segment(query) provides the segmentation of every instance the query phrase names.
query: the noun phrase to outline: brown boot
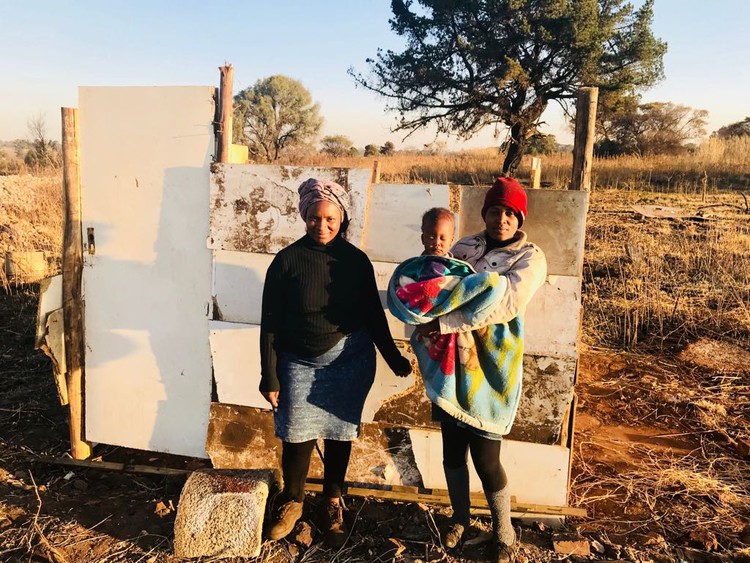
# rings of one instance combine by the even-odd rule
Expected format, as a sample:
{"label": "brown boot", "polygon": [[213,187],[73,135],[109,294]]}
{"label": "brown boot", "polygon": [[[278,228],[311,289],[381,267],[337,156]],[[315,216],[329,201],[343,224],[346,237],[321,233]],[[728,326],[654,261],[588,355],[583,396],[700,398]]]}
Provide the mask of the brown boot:
{"label": "brown boot", "polygon": [[343,518],[343,509],[340,500],[323,499],[320,512],[321,530],[324,534],[325,542],[331,548],[338,549],[342,547],[347,541],[349,534],[349,530]]}
{"label": "brown boot", "polygon": [[507,545],[501,542],[495,542],[492,551],[492,556],[491,561],[495,561],[498,563],[513,563],[516,561],[517,547],[516,545]]}
{"label": "brown boot", "polygon": [[460,542],[466,528],[461,524],[453,521],[443,532],[442,537],[442,542],[444,547],[450,549],[455,548]]}
{"label": "brown boot", "polygon": [[272,540],[278,540],[284,538],[291,532],[302,515],[303,511],[303,503],[298,501],[290,500],[276,507],[272,514],[271,525],[268,532],[268,537]]}

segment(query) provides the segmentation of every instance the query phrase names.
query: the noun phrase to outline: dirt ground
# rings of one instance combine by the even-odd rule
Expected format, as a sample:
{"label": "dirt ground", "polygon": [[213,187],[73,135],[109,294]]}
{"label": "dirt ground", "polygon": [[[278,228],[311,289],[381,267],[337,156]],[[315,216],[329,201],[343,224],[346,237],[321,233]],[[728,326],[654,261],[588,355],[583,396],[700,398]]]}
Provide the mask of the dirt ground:
{"label": "dirt ground", "polygon": [[[674,357],[631,355],[604,350],[583,349],[579,374],[572,504],[587,508],[590,517],[570,521],[565,534],[581,534],[590,550],[590,556],[555,553],[552,542],[562,534],[534,524],[519,526],[522,547],[519,561],[602,560],[651,561],[750,561],[749,477],[747,442],[735,439],[747,428],[710,428],[711,405],[725,405],[727,396],[737,404],[737,424],[747,425],[748,371],[727,370],[720,353],[730,353],[729,367],[747,369],[746,351],[704,341]],[[41,462],[35,458],[65,456],[68,448],[66,410],[58,404],[48,359],[39,352],[32,352],[36,309],[35,287],[13,288],[0,298],[0,350],[3,390],[0,406],[0,561],[113,561],[172,562],[173,523],[183,479],[74,468]],[[446,519],[445,511],[430,506],[351,499],[347,505],[356,531],[338,554],[325,549],[318,540],[308,549],[294,542],[266,542],[260,560],[271,561],[347,561],[486,561],[484,544],[468,545],[448,555],[440,546],[434,527]],[[188,468],[199,468],[204,462],[99,445],[93,454],[104,460]],[[475,519],[477,533],[489,530],[486,518]]]}

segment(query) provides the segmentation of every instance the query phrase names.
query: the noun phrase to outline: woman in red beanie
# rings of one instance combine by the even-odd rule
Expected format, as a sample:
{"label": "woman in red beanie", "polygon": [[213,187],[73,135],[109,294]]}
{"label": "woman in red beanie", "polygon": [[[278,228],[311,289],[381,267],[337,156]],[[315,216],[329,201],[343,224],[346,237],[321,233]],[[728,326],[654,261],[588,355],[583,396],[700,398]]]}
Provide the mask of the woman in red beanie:
{"label": "woman in red beanie", "polygon": [[[433,403],[433,419],[440,421],[443,449],[443,464],[453,512],[451,524],[442,534],[443,544],[451,549],[460,542],[470,520],[469,472],[467,465],[467,455],[469,451],[478,474],[492,515],[496,561],[513,561],[517,550],[515,533],[510,519],[510,495],[505,472],[500,462],[501,439],[510,431],[520,397],[522,373],[523,335],[523,318],[526,306],[536,291],[545,281],[547,269],[545,256],[539,247],[529,242],[521,229],[527,215],[527,197],[523,188],[514,178],[500,177],[487,192],[481,213],[485,224],[483,232],[459,240],[451,250],[453,256],[472,265],[477,272],[496,272],[507,279],[507,288],[489,316],[476,325],[470,324],[460,308],[416,329],[424,335],[458,333],[481,329],[489,325],[498,325],[498,334],[504,334],[507,343],[499,370],[505,389],[494,388],[495,396],[503,396],[504,400],[491,399],[479,392],[472,394],[472,400],[493,400],[488,409],[496,414],[496,419],[477,422],[486,429],[462,422]],[[487,432],[486,427],[498,429],[500,433]],[[506,421],[498,426],[498,420]]]}

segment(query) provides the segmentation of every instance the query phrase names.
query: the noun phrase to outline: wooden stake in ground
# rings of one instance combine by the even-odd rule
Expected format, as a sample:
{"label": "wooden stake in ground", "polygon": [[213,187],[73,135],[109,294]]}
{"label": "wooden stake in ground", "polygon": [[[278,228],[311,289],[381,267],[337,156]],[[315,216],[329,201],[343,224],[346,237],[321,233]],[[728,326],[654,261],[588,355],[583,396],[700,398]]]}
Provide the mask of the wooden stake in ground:
{"label": "wooden stake in ground", "polygon": [[530,183],[529,185],[531,189],[539,189],[540,187],[542,160],[540,157],[532,157],[532,160],[530,176]]}
{"label": "wooden stake in ground", "polygon": [[65,223],[63,240],[62,261],[62,276],[64,337],[67,372],[66,379],[69,405],[70,423],[71,455],[76,459],[85,459],[91,456],[91,447],[84,439],[84,398],[83,394],[84,362],[83,304],[81,298],[82,268],[82,235],[81,231],[79,127],[78,122],[78,110],[74,108],[62,108],[63,197]]}
{"label": "wooden stake in ground", "polygon": [[232,140],[233,118],[233,99],[232,95],[233,81],[233,66],[230,64],[219,67],[221,77],[220,80],[220,94],[219,98],[220,110],[218,140],[217,161],[221,163],[228,163],[230,160],[230,152]]}
{"label": "wooden stake in ground", "polygon": [[585,87],[579,89],[576,107],[576,117],[573,156],[573,169],[570,189],[590,191],[591,185],[591,170],[595,133],[595,123],[598,98],[598,87]]}

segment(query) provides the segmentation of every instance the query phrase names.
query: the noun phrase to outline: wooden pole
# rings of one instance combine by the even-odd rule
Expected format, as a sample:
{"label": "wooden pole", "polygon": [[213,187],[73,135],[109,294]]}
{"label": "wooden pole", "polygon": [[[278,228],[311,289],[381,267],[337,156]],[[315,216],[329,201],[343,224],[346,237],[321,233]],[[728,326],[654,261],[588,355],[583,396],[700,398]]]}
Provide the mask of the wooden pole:
{"label": "wooden pole", "polygon": [[596,111],[598,99],[598,87],[584,87],[579,90],[576,107],[576,117],[573,156],[573,169],[570,189],[590,191],[591,187],[591,171],[595,132]]}
{"label": "wooden pole", "polygon": [[540,187],[542,160],[540,157],[532,157],[531,171],[530,178],[530,188],[535,189],[539,189]]}
{"label": "wooden pole", "polygon": [[232,140],[233,118],[233,99],[232,95],[233,81],[233,66],[230,64],[219,67],[220,73],[220,95],[219,99],[220,109],[218,146],[218,162],[225,163],[229,163],[229,158]]}
{"label": "wooden pole", "polygon": [[381,165],[379,160],[373,160],[373,168],[371,180],[371,184],[376,184],[380,183],[380,175]]}
{"label": "wooden pole", "polygon": [[62,276],[64,340],[67,372],[66,379],[69,405],[71,452],[73,459],[87,459],[91,454],[91,447],[84,439],[84,395],[83,391],[84,371],[84,357],[83,304],[81,296],[82,273],[83,267],[80,192],[80,159],[78,110],[74,108],[62,108],[63,197],[64,205],[64,228],[62,258]]}

